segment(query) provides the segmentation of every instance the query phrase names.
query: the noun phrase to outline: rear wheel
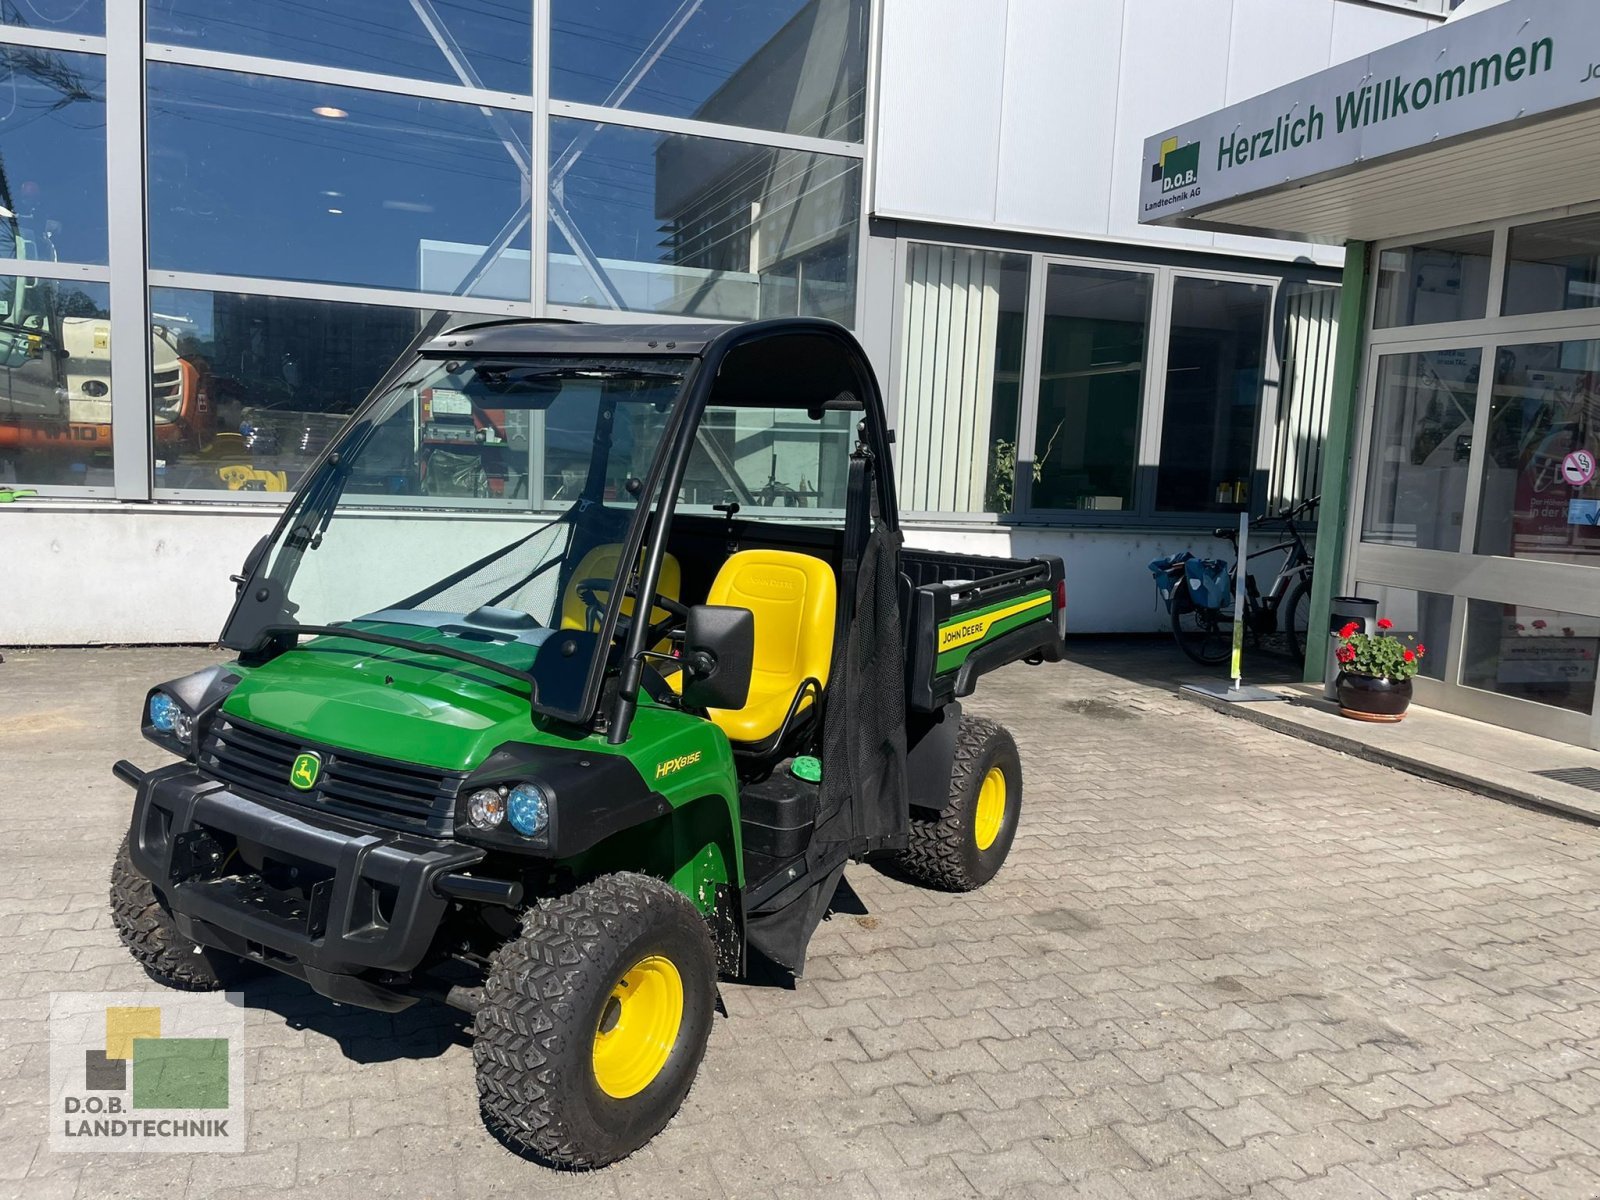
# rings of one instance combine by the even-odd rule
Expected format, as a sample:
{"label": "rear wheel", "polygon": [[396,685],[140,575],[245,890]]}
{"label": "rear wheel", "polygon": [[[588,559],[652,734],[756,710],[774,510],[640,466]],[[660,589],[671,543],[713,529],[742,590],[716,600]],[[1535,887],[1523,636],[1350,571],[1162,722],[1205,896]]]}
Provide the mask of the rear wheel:
{"label": "rear wheel", "polygon": [[491,966],[475,1021],[474,1059],[482,1114],[491,1132],[514,1149],[546,1164],[569,1168],[598,1168],[638,1150],[675,1116],[693,1081],[706,1047],[716,995],[715,954],[708,924],[686,897],[663,882],[643,875],[620,873],[599,878],[561,897],[545,900],[525,915],[520,935],[501,948]]}
{"label": "rear wheel", "polygon": [[1310,591],[1309,580],[1304,579],[1297,583],[1286,598],[1282,611],[1281,624],[1290,658],[1297,663],[1303,663],[1307,652],[1310,602]]}
{"label": "rear wheel", "polygon": [[909,848],[897,857],[897,865],[920,883],[945,890],[968,891],[983,885],[996,875],[1007,857],[1016,831],[1022,793],[1021,763],[1014,740],[1005,727],[984,718],[963,715],[960,725],[947,807],[940,811],[912,809]]}
{"label": "rear wheel", "polygon": [[132,863],[126,836],[114,862],[110,884],[110,906],[119,936],[135,959],[155,981],[172,988],[190,991],[220,990],[238,983],[253,972],[249,964],[225,953],[198,946],[181,935],[161,893]]}
{"label": "rear wheel", "polygon": [[1227,661],[1232,651],[1233,621],[1217,609],[1191,607],[1181,612],[1175,604],[1171,618],[1172,635],[1187,656],[1200,665],[1215,666]]}

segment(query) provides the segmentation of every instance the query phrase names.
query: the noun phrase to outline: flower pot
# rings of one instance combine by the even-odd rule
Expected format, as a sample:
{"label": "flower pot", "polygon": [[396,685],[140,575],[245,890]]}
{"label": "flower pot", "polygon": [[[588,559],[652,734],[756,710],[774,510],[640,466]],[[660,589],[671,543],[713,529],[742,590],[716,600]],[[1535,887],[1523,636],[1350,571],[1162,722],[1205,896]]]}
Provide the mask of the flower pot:
{"label": "flower pot", "polygon": [[1413,689],[1411,680],[1395,681],[1341,671],[1336,680],[1341,715],[1354,719],[1374,722],[1393,723],[1402,720],[1412,699]]}

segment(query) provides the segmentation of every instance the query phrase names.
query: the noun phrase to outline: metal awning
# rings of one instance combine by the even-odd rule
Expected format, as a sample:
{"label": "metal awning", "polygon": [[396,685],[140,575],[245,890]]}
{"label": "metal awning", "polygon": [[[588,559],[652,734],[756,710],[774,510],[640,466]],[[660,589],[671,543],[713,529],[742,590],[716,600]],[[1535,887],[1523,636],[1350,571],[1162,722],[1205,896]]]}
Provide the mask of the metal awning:
{"label": "metal awning", "polygon": [[1600,200],[1600,43],[1594,39],[1594,0],[1510,0],[1498,7],[1467,17],[1188,123],[1147,140],[1140,220],[1149,223],[1334,243],[1396,237]]}

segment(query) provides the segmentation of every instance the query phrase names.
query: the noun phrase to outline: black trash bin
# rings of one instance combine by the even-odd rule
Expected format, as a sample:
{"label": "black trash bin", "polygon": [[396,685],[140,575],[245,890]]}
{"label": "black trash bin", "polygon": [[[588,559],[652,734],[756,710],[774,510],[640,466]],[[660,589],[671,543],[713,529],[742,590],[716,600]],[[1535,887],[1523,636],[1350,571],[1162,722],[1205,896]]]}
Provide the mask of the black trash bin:
{"label": "black trash bin", "polygon": [[1338,645],[1338,631],[1353,621],[1360,627],[1361,632],[1374,633],[1378,610],[1378,600],[1361,597],[1335,597],[1331,600],[1329,634],[1327,642],[1324,675],[1324,697],[1330,700],[1337,699],[1336,679],[1338,674],[1338,667],[1335,655]]}

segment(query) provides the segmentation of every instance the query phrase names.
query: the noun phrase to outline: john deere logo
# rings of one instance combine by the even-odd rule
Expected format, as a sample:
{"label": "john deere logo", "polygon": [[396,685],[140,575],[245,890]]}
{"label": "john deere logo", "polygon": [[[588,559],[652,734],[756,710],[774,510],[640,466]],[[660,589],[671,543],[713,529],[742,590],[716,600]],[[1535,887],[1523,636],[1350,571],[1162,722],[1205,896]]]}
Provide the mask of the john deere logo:
{"label": "john deere logo", "polygon": [[307,791],[313,788],[318,778],[322,762],[318,754],[311,752],[303,752],[297,756],[292,766],[290,774],[290,783],[299,790]]}
{"label": "john deere logo", "polygon": [[1151,168],[1151,179],[1160,181],[1163,193],[1194,185],[1196,181],[1199,163],[1200,143],[1196,142],[1180,147],[1177,138],[1169,138],[1162,143],[1158,160]]}

